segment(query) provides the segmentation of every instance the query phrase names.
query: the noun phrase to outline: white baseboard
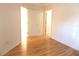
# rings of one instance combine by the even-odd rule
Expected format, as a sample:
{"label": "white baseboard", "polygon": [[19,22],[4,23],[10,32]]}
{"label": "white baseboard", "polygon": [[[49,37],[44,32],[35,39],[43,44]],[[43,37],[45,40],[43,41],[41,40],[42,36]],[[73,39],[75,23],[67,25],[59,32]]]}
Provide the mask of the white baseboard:
{"label": "white baseboard", "polygon": [[19,42],[15,44],[9,48],[8,47],[5,51],[1,51],[3,52],[0,54],[2,57],[4,55],[14,48],[22,42]]}

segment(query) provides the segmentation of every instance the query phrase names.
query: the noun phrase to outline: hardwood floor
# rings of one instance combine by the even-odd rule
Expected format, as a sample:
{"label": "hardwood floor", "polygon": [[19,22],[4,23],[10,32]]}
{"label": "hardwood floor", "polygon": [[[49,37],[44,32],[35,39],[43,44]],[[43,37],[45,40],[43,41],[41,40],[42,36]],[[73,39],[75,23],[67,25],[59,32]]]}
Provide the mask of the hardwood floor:
{"label": "hardwood floor", "polygon": [[36,36],[32,37],[28,37],[27,40],[28,38],[27,42],[27,46],[25,47],[27,47],[25,51],[25,49],[22,49],[22,47],[20,43],[17,47],[16,47],[10,51],[6,54],[4,55],[7,56],[78,56],[79,55],[79,51],[77,51],[65,45],[58,42],[53,39],[50,38],[46,36]]}

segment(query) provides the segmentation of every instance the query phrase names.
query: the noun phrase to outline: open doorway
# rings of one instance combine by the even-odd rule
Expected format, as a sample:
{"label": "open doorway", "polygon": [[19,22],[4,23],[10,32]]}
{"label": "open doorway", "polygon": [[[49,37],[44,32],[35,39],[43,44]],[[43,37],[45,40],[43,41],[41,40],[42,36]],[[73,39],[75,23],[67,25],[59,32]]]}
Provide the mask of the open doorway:
{"label": "open doorway", "polygon": [[44,27],[45,23],[44,25],[44,18],[43,20],[44,16],[44,13],[42,12],[45,12],[41,9],[36,9],[28,8],[27,10],[27,7],[21,6],[20,11],[21,9],[21,41],[23,49],[26,49],[27,47],[27,41],[28,39],[26,38],[36,36],[41,36],[45,35],[44,33],[45,25]]}

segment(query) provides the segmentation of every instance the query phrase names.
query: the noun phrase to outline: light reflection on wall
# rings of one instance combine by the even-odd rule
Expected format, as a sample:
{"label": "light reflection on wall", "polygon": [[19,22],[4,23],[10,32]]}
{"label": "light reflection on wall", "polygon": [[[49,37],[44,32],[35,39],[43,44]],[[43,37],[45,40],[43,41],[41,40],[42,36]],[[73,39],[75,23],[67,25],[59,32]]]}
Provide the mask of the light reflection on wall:
{"label": "light reflection on wall", "polygon": [[72,35],[74,39],[76,38],[78,29],[78,22],[79,21],[73,23],[73,30]]}
{"label": "light reflection on wall", "polygon": [[47,10],[46,13],[46,34],[49,36],[51,36],[51,28],[52,16],[52,10]]}
{"label": "light reflection on wall", "polygon": [[64,44],[69,46],[77,50],[79,50],[79,17],[72,17],[74,18],[67,19],[67,22],[66,20],[60,25],[59,26],[56,30],[55,35],[56,39],[58,39],[58,41],[63,43]]}
{"label": "light reflection on wall", "polygon": [[28,33],[27,35],[28,29],[28,23],[27,25],[28,19],[28,10],[25,8],[21,6],[20,10],[21,8],[21,43],[23,50],[25,49],[26,51],[27,43],[27,39]]}

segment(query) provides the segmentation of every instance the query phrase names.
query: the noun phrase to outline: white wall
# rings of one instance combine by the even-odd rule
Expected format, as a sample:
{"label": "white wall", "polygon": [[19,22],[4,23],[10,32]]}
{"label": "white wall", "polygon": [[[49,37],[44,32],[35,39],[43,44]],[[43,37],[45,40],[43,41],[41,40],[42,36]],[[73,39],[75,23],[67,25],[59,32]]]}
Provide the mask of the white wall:
{"label": "white wall", "polygon": [[28,26],[29,28],[28,34],[31,36],[43,35],[43,11],[41,10],[29,9],[29,13],[28,11],[29,15],[28,14],[29,18],[29,23],[28,24],[30,25]]}
{"label": "white wall", "polygon": [[21,40],[20,36],[21,38],[20,33],[20,6],[16,4],[0,4],[0,55],[3,55],[10,50],[20,43],[20,38]]}
{"label": "white wall", "polygon": [[53,10],[53,14],[52,19],[53,17],[52,22],[52,30],[51,35],[52,33],[51,37],[56,40],[64,44],[73,48],[77,50],[79,50],[79,5],[77,4],[53,4],[53,6],[50,6],[46,9],[52,9]]}

